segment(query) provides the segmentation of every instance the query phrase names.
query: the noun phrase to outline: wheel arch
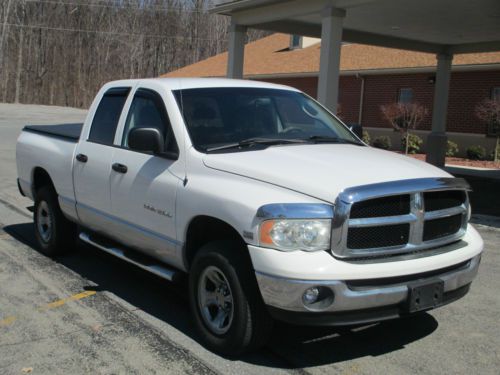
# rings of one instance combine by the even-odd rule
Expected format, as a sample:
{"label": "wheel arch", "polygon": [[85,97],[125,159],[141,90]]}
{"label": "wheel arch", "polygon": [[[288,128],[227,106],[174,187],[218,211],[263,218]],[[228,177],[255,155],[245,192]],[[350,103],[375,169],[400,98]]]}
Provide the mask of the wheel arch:
{"label": "wheel arch", "polygon": [[[190,220],[185,234],[184,253],[184,262],[188,271],[190,268],[194,258],[198,250],[204,245],[210,242],[221,240],[229,240],[239,243],[241,249],[246,249],[246,243],[238,231],[230,224],[225,221],[215,217],[206,215],[198,215]],[[248,252],[245,253],[249,256]]]}
{"label": "wheel arch", "polygon": [[33,168],[32,175],[32,181],[31,186],[33,198],[36,199],[36,193],[41,187],[46,186],[51,186],[56,192],[55,186],[52,179],[47,171],[42,167],[38,166]]}

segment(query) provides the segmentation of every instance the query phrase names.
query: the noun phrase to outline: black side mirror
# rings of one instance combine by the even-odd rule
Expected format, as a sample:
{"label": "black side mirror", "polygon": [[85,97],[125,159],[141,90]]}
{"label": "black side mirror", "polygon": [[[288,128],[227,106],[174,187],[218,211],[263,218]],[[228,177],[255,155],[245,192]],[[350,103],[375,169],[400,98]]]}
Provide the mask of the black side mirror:
{"label": "black side mirror", "polygon": [[136,151],[145,152],[151,152],[154,154],[161,154],[164,150],[164,142],[163,137],[159,130],[155,128],[135,128],[130,131],[128,137],[128,144],[129,148]]}
{"label": "black side mirror", "polygon": [[363,129],[362,125],[358,124],[353,124],[348,128],[355,134],[361,139],[362,139],[363,135]]}

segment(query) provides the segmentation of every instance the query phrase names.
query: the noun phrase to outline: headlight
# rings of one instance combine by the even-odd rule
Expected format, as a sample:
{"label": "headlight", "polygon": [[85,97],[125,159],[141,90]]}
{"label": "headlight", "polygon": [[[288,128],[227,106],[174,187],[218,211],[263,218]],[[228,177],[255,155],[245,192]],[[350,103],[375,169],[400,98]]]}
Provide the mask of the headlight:
{"label": "headlight", "polygon": [[276,219],[274,220],[266,220],[261,223],[259,231],[260,245],[285,251],[301,250],[312,251],[326,250],[330,248],[331,219]]}

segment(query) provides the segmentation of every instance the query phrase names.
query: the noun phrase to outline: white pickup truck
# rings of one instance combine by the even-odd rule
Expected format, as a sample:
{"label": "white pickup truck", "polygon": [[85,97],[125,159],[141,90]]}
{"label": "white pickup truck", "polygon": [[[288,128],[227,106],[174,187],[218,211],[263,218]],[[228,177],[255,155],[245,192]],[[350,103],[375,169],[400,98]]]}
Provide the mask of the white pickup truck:
{"label": "white pickup truck", "polygon": [[220,79],[148,79],[108,82],[97,94],[84,123],[25,127],[16,144],[19,192],[35,201],[34,217],[36,238],[42,252],[51,256],[70,250],[77,238],[169,280],[188,274],[190,303],[196,328],[207,348],[233,356],[262,344],[270,332],[273,319],[304,325],[335,325],[358,324],[406,316],[446,304],[466,295],[478,269],[484,242],[469,222],[468,183],[424,162],[367,146],[342,122],[314,100],[294,88],[258,82]]}

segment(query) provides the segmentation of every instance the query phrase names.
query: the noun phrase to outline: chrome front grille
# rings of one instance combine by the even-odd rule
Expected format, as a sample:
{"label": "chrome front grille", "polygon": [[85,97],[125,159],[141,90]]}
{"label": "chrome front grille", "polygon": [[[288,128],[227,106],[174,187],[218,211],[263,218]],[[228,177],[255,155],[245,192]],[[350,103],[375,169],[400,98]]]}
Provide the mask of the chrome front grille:
{"label": "chrome front grille", "polygon": [[410,226],[409,222],[402,224],[398,224],[382,226],[355,227],[351,227],[348,229],[347,240],[347,248],[352,249],[381,248],[385,247],[402,246],[408,243],[409,238]]}
{"label": "chrome front grille", "polygon": [[410,213],[410,195],[400,195],[396,196],[391,196],[371,199],[353,203],[350,212],[350,219],[359,218],[380,217],[402,215]]}
{"label": "chrome front grille", "polygon": [[452,235],[456,233],[461,229],[462,223],[462,214],[456,214],[458,215],[449,216],[431,220],[425,221],[424,225],[423,236],[423,242],[428,241],[446,237]]}
{"label": "chrome front grille", "polygon": [[414,252],[443,245],[460,239],[465,233],[468,217],[469,205],[467,191],[471,189],[465,180],[456,178],[441,178],[437,179],[427,178],[381,183],[350,188],[341,193],[336,201],[332,230],[332,249],[333,255],[340,258],[373,257]]}

